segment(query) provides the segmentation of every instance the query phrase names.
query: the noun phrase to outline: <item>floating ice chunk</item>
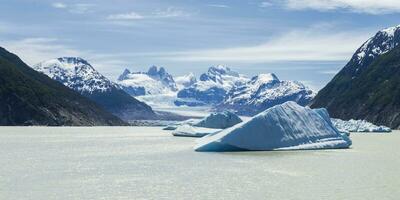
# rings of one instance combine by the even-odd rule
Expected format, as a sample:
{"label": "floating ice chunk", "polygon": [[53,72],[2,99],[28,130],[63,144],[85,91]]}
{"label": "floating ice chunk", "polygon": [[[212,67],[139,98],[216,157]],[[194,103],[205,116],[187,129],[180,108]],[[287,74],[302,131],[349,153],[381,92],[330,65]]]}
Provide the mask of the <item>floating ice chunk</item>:
{"label": "floating ice chunk", "polygon": [[257,115],[248,121],[241,123],[217,133],[197,140],[196,151],[229,151],[252,150],[282,150],[305,149],[320,149],[343,148],[348,148],[351,144],[351,140],[345,135],[340,133],[333,125],[326,110],[324,109],[313,110],[307,107],[300,106],[294,102],[286,102],[286,103],[272,107]]}
{"label": "floating ice chunk", "polygon": [[169,125],[162,129],[165,130],[176,130],[179,126],[186,125],[191,125],[191,126],[199,122],[201,120],[199,119],[189,119],[187,120],[175,123]]}
{"label": "floating ice chunk", "polygon": [[199,127],[196,127],[186,124],[184,125],[178,126],[176,130],[171,133],[175,136],[196,137],[201,137],[205,136],[209,134],[214,134],[222,130],[220,129],[215,129]]}
{"label": "floating ice chunk", "polygon": [[364,120],[356,120],[352,119],[348,121],[333,118],[331,119],[335,127],[341,131],[348,132],[391,132],[391,130],[389,127],[383,126],[378,126]]}
{"label": "floating ice chunk", "polygon": [[237,124],[242,122],[242,120],[237,115],[233,113],[228,111],[223,111],[225,112],[213,113],[199,121],[199,122],[194,124],[194,126],[201,127],[210,128],[223,129],[231,127]]}
{"label": "floating ice chunk", "polygon": [[234,126],[235,125],[242,122],[242,120],[235,114],[231,112],[227,111],[223,112],[217,113],[213,113],[206,117],[202,119],[191,119],[173,124],[169,125],[162,130],[174,130],[178,128],[179,126],[187,124],[188,125],[199,127],[218,129],[223,129]]}

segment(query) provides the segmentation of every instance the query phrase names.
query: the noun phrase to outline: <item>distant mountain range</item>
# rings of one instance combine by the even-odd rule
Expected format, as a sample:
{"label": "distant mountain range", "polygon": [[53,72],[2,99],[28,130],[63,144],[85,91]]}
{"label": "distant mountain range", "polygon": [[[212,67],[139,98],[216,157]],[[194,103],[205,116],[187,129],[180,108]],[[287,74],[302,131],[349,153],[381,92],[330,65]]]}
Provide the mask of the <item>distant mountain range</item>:
{"label": "distant mountain range", "polygon": [[176,92],[178,89],[177,84],[176,84],[172,75],[168,74],[163,67],[159,68],[155,66],[151,66],[147,72],[130,72],[127,68],[119,77],[117,83],[129,94],[133,96],[153,95],[171,92]]}
{"label": "distant mountain range", "polygon": [[28,66],[17,56],[9,52],[3,48],[0,48],[0,125],[39,125],[62,126],[68,125],[79,126],[110,125],[126,125],[126,123],[105,110],[93,102],[61,84],[40,73],[37,72]]}
{"label": "distant mountain range", "polygon": [[241,115],[254,115],[271,107],[277,105],[290,101],[294,101],[303,106],[308,105],[314,97],[315,93],[299,82],[295,81],[282,81],[274,74],[271,73],[267,74],[259,74],[241,86],[237,86],[230,90],[225,97],[222,103],[217,106],[219,110],[226,110],[224,109],[234,110]]}
{"label": "distant mountain range", "polygon": [[233,88],[244,84],[249,80],[245,76],[233,71],[228,67],[217,65],[209,68],[207,72],[200,75],[200,80],[196,82],[190,86],[179,91],[177,94],[178,99],[175,102],[176,105],[200,106],[205,105],[216,105],[222,102],[229,91]]}
{"label": "distant mountain range", "polygon": [[206,105],[213,105],[216,110],[232,110],[241,115],[254,115],[268,108],[289,101],[294,101],[301,105],[305,105],[309,104],[315,95],[315,93],[299,82],[293,81],[282,81],[274,74],[261,74],[250,79],[245,76],[234,71],[227,67],[219,65],[219,66],[209,68],[208,72],[201,75],[200,80],[190,86],[179,91],[177,95],[178,98],[175,102],[176,105],[187,105],[191,106]]}
{"label": "distant mountain range", "polygon": [[351,59],[343,69],[319,92],[313,101],[311,107],[323,107],[327,108],[332,117],[348,120],[349,119],[363,119],[371,122],[375,124],[388,126],[392,128],[400,128],[400,46],[400,26],[396,26],[379,31],[377,34],[365,42],[355,53]]}
{"label": "distant mountain range", "polygon": [[102,106],[107,110],[122,119],[127,121],[141,119],[155,119],[156,115],[153,111],[151,107],[142,102],[139,101],[128,94],[116,84],[111,81],[97,71],[84,59],[76,57],[63,57],[61,58],[53,59],[39,63],[33,66],[33,69],[45,74],[51,78],[57,81],[87,97]]}

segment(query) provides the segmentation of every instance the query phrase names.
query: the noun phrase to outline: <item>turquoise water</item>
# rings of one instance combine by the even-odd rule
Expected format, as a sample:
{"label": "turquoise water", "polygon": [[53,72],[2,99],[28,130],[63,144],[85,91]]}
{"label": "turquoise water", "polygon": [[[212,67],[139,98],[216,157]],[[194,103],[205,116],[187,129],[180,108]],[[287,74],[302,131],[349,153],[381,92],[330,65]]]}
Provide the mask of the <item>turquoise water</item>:
{"label": "turquoise water", "polygon": [[259,152],[223,153],[199,153],[192,150],[195,139],[172,137],[169,132],[160,130],[160,127],[113,127],[79,128],[13,127],[0,127],[0,200],[17,199],[400,199],[400,133],[396,131],[390,134],[352,134],[353,145],[351,149],[341,150],[311,151]]}

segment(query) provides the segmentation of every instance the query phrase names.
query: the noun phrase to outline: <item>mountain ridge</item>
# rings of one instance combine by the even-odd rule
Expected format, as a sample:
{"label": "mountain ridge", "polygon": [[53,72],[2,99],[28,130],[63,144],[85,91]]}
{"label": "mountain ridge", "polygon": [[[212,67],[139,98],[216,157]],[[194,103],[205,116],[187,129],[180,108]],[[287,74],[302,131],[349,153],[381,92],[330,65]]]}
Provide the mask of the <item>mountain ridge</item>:
{"label": "mountain ridge", "polygon": [[126,121],[142,119],[155,119],[156,116],[151,107],[142,102],[139,101],[122,90],[118,85],[114,83],[94,69],[94,67],[85,60],[78,57],[63,57],[55,59],[48,60],[37,64],[32,67],[35,70],[45,74],[51,78],[78,92],[84,96],[92,100],[102,106],[110,112]]}
{"label": "mountain ridge", "polygon": [[108,125],[128,125],[93,102],[45,75],[35,71],[27,65],[16,55],[9,52],[0,46],[0,125],[37,125],[60,126],[85,126]]}

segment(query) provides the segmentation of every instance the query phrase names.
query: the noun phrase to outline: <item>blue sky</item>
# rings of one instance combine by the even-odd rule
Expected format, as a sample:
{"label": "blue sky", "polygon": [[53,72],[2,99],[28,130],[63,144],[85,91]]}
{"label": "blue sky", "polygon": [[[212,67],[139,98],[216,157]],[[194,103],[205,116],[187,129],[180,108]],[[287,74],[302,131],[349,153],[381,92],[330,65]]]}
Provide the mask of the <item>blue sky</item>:
{"label": "blue sky", "polygon": [[251,0],[167,0],[134,0],[92,1],[73,0],[63,1],[37,0],[0,0],[0,45],[16,53],[30,65],[41,61],[62,56],[79,56],[88,60],[94,67],[113,80],[126,68],[135,71],[142,71],[153,65],[163,66],[175,76],[193,72],[198,75],[206,70],[210,66],[218,64],[228,65],[233,69],[250,76],[270,72],[276,73],[281,79],[302,81],[314,89],[322,88],[345,64],[360,45],[380,29],[400,24],[400,4],[394,0]]}

